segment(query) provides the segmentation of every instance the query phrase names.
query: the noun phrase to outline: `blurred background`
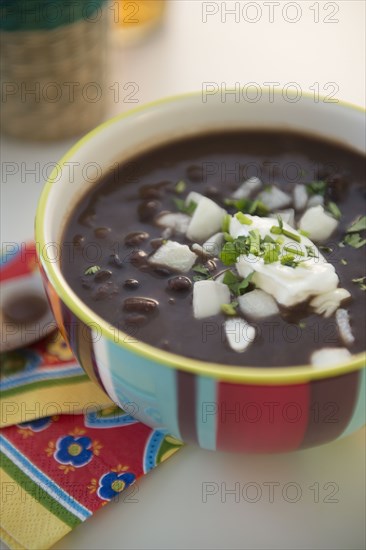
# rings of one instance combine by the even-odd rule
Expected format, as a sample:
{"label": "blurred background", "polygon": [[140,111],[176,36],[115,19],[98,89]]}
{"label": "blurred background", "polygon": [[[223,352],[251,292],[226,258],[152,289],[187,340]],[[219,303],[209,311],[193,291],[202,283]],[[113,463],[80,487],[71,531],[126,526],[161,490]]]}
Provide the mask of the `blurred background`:
{"label": "blurred background", "polygon": [[[290,94],[311,93],[316,101],[345,101],[365,106],[365,2],[361,0],[319,1],[251,1],[149,0],[143,1],[105,0],[1,0],[1,215],[1,242],[18,242],[32,239],[36,206],[45,181],[59,159],[82,134],[108,117],[162,97],[194,90],[245,89],[249,102],[261,88],[283,89]],[[62,540],[57,548],[229,548],[360,549],[365,547],[365,455],[365,436],[363,432],[339,442],[293,455],[253,458],[211,453],[188,447],[170,462],[141,482],[135,502],[117,502]],[[221,499],[220,494],[204,503],[202,492],[205,483],[233,485],[250,481],[261,484],[271,481],[280,483],[297,482],[304,496],[295,504],[280,497],[272,503],[264,496],[255,503]],[[338,487],[336,502],[328,503],[324,493],[315,501],[313,483],[321,487],[330,482]],[[145,517],[145,528],[139,529],[139,517]],[[236,97],[223,94],[223,101],[233,101]]]}

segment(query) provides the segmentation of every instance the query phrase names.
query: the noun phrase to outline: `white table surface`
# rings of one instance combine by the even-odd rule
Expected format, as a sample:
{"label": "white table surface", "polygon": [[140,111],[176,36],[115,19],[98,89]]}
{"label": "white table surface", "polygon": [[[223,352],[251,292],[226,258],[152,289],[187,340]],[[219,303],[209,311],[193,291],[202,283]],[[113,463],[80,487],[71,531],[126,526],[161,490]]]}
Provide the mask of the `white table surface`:
{"label": "white table surface", "polygon": [[[264,456],[213,453],[187,446],[167,462],[138,482],[134,502],[120,500],[109,505],[58,543],[55,548],[67,550],[92,549],[202,549],[363,549],[365,545],[365,432],[361,431],[354,435],[321,447],[291,454]],[[240,2],[241,17],[239,23],[229,14],[226,22],[222,22],[221,2],[210,2],[210,9],[219,9],[219,13],[202,20],[203,3],[197,0],[171,0],[164,28],[145,42],[129,48],[114,47],[111,83],[120,82],[121,102],[111,104],[111,114],[127,110],[135,105],[124,102],[123,84],[132,82],[139,88],[136,97],[140,104],[171,94],[201,89],[203,82],[224,83],[229,87],[237,84],[277,82],[282,86],[294,81],[305,91],[311,90],[315,83],[319,83],[319,91],[326,94],[337,88],[335,98],[362,105],[365,101],[365,5],[364,1],[312,2],[268,2]],[[56,162],[75,140],[48,145],[30,144],[3,138],[1,150],[2,162],[14,163],[20,170],[12,177],[2,175],[1,194],[1,240],[7,243],[32,238],[34,215],[38,198],[44,183],[42,172],[46,163]],[[218,488],[222,482],[229,491],[237,482],[240,492],[249,481],[258,485],[263,494],[256,503],[242,497],[237,503],[234,495],[227,494],[226,501],[221,490],[203,501],[202,491],[208,481]],[[300,496],[298,502],[286,502],[286,483],[296,483]],[[269,495],[268,482],[277,482],[272,503]],[[39,162],[40,175],[24,174]],[[245,21],[254,18],[260,8],[263,14],[255,24]],[[274,5],[274,22],[269,22],[269,4]],[[299,15],[299,6],[303,12],[296,23],[285,21]],[[331,491],[336,488],[335,502],[328,502]],[[316,5],[319,5],[319,22],[314,22]],[[339,20],[330,24],[323,21],[326,16]],[[314,484],[319,484],[319,499],[314,494]],[[235,2],[226,2],[226,8],[232,7]],[[325,88],[329,82],[336,88]]]}

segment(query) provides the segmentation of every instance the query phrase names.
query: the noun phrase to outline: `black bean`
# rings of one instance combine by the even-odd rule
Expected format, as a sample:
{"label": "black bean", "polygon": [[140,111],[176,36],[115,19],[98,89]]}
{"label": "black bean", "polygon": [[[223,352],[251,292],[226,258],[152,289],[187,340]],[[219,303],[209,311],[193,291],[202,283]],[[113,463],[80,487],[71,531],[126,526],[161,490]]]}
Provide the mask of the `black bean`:
{"label": "black bean", "polygon": [[333,174],[326,179],[327,184],[327,188],[326,193],[328,198],[333,201],[337,202],[341,201],[348,187],[344,178],[341,174]]}
{"label": "black bean", "polygon": [[81,278],[81,284],[82,288],[86,289],[88,290],[92,288],[92,284],[90,278],[86,279],[87,278]]}
{"label": "black bean", "polygon": [[154,273],[161,277],[168,277],[173,274],[172,273],[169,269],[161,267],[155,267],[153,270]]}
{"label": "black bean", "polygon": [[144,241],[149,238],[149,234],[145,232],[141,231],[139,232],[133,232],[129,234],[125,237],[125,241],[124,241],[127,246],[137,246],[141,244]]}
{"label": "black bean", "polygon": [[93,299],[97,301],[99,301],[103,300],[107,298],[109,294],[109,289],[108,285],[104,284],[103,284],[96,289],[93,294]]}
{"label": "black bean", "polygon": [[130,278],[132,279],[128,279],[124,282],[124,286],[125,288],[133,290],[138,288],[140,285],[139,281],[136,279],[134,279]]}
{"label": "black bean", "polygon": [[111,228],[107,227],[99,227],[95,229],[94,232],[95,237],[103,239],[107,237],[111,231]]}
{"label": "black bean", "polygon": [[99,283],[100,282],[104,282],[111,278],[112,274],[113,273],[109,270],[101,270],[97,272],[94,277],[94,280]]}
{"label": "black bean", "polygon": [[147,319],[146,315],[135,313],[128,315],[125,320],[127,325],[130,324],[140,326],[144,324],[148,321],[148,317]]}
{"label": "black bean", "polygon": [[150,241],[150,244],[153,249],[156,250],[163,244],[164,240],[165,239],[159,238],[155,238]]}
{"label": "black bean", "polygon": [[81,248],[85,243],[85,237],[79,234],[78,234],[73,237],[73,245],[78,248]]}
{"label": "black bean", "polygon": [[215,199],[220,195],[220,192],[218,188],[213,186],[208,186],[204,191],[204,195],[208,197],[211,197]]}
{"label": "black bean", "polygon": [[151,269],[150,265],[146,263],[147,264],[144,264],[137,266],[139,270],[139,271],[144,272],[150,272],[151,270]]}
{"label": "black bean", "polygon": [[88,211],[83,213],[79,216],[78,220],[80,223],[81,224],[88,227],[93,227],[94,225],[96,216],[94,212],[93,212]]}
{"label": "black bean", "polygon": [[191,165],[193,166],[188,167],[186,171],[187,176],[192,182],[196,183],[200,183],[203,181],[204,177],[204,171],[202,166],[195,165]]}
{"label": "black bean", "polygon": [[157,201],[153,200],[149,201],[145,201],[141,203],[138,207],[138,213],[140,221],[146,222],[152,220],[156,215],[161,207],[161,203]]}
{"label": "black bean", "polygon": [[158,307],[158,302],[154,299],[142,297],[134,297],[132,298],[128,298],[124,300],[123,307],[124,310],[129,312],[144,313],[151,313],[155,311]]}
{"label": "black bean", "polygon": [[156,199],[161,198],[164,185],[168,182],[163,182],[159,184],[149,185],[145,185],[140,188],[139,192],[139,196],[143,199]]}
{"label": "black bean", "polygon": [[192,282],[191,281],[188,277],[184,276],[175,276],[168,281],[168,287],[170,290],[177,291],[186,291],[190,290],[192,286]]}
{"label": "black bean", "polygon": [[109,258],[109,264],[120,268],[121,267],[123,266],[123,262],[119,256],[118,254],[111,254]]}
{"label": "black bean", "polygon": [[132,253],[128,256],[129,261],[136,267],[141,267],[147,264],[147,255],[144,251],[139,250]]}
{"label": "black bean", "polygon": [[175,303],[175,299],[173,298],[169,298],[168,302],[170,305],[174,305]]}

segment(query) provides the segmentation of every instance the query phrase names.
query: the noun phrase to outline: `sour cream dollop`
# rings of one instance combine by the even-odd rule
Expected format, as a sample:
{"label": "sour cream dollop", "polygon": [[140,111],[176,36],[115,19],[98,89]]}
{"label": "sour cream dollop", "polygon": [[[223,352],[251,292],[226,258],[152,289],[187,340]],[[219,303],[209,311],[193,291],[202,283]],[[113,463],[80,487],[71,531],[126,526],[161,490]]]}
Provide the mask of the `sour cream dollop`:
{"label": "sour cream dollop", "polygon": [[[296,267],[282,265],[280,259],[271,263],[265,263],[264,258],[253,254],[238,256],[236,267],[240,276],[245,277],[254,272],[252,279],[256,286],[274,297],[279,304],[288,307],[294,306],[314,296],[320,295],[335,290],[339,283],[339,279],[332,264],[326,261],[312,241],[283,221],[283,229],[298,237],[299,242],[284,235],[280,235],[281,256],[287,253],[286,249],[290,248],[297,262]],[[250,232],[257,229],[262,239],[268,236],[275,240],[280,236],[272,233],[270,229],[278,223],[272,218],[245,215],[253,222],[249,225],[241,223],[235,216],[231,217],[229,228],[230,235],[235,239],[241,236],[248,236]]]}

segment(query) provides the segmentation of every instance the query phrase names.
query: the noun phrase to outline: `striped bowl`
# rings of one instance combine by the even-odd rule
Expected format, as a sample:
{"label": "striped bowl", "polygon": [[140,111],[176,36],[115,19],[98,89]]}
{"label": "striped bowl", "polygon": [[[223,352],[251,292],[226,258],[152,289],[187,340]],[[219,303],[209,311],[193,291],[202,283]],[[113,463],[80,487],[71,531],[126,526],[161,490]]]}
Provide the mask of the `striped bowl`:
{"label": "striped bowl", "polygon": [[119,405],[141,421],[152,427],[161,429],[186,442],[194,442],[206,449],[254,452],[283,452],[320,444],[354,432],[365,424],[365,354],[354,355],[349,362],[319,369],[307,365],[283,368],[233,367],[193,360],[158,349],[136,340],[112,327],[82,302],[65,281],[59,267],[61,233],[70,210],[76,202],[94,184],[91,177],[86,178],[84,173],[92,171],[99,177],[110,170],[116,161],[122,161],[151,147],[182,136],[214,130],[239,128],[292,129],[339,141],[359,151],[365,151],[365,113],[358,108],[302,94],[296,101],[279,92],[273,95],[262,90],[255,103],[242,96],[225,94],[211,88],[205,92],[175,97],[144,106],[107,121],[79,141],[56,166],[45,187],[39,203],[36,220],[36,242],[46,289],[58,324],[80,363],[88,374]]}

